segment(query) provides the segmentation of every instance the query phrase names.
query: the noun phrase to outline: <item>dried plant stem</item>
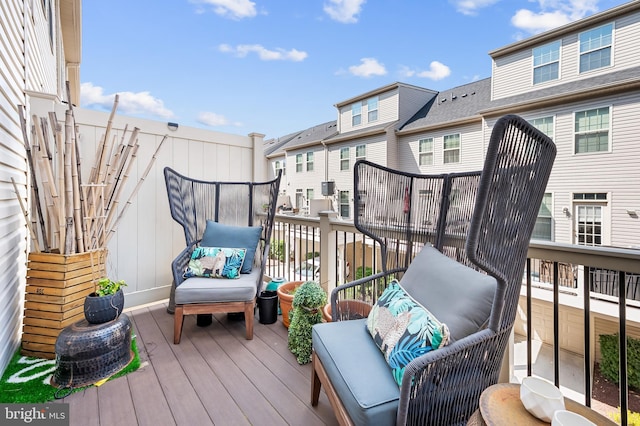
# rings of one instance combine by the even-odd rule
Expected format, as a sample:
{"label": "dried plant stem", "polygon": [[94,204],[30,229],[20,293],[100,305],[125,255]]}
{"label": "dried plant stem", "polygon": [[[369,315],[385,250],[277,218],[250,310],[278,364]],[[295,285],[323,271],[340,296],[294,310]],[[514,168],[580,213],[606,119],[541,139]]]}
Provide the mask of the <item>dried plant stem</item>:
{"label": "dried plant stem", "polygon": [[29,229],[33,244],[36,251],[40,251],[37,235],[34,230],[32,224],[29,220],[29,215],[27,210],[24,205],[22,198],[20,194],[14,178],[12,176],[11,179],[14,189],[16,195],[21,209],[25,218],[27,228]]}

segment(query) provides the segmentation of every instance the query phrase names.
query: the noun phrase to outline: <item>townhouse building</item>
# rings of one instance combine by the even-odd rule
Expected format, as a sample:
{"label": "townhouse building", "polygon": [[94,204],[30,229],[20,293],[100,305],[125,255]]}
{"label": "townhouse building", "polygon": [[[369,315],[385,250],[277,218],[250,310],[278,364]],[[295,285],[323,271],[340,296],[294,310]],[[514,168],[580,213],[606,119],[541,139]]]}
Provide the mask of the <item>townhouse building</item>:
{"label": "townhouse building", "polygon": [[[334,182],[333,207],[342,218],[351,219],[353,212],[352,166],[355,161],[362,158],[409,172],[426,173],[454,172],[480,169],[493,124],[502,115],[512,113],[520,115],[553,138],[558,147],[558,154],[542,205],[534,238],[564,243],[640,248],[640,166],[640,149],[636,143],[637,117],[640,112],[640,57],[635,53],[640,34],[640,2],[633,1],[586,18],[489,52],[492,59],[491,77],[439,92],[402,83],[394,83],[338,103],[335,133],[306,139],[304,146],[290,140],[266,157],[274,171],[278,162],[289,164],[286,192],[295,199],[294,205],[319,196],[320,182]],[[308,158],[313,158],[313,170],[307,170]]]}

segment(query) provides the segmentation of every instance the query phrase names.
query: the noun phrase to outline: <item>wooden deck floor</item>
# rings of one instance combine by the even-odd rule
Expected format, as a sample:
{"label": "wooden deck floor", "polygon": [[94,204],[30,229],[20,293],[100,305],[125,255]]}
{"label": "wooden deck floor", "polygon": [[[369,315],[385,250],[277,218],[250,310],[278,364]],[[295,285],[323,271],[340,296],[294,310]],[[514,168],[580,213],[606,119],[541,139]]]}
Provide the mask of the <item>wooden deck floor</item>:
{"label": "wooden deck floor", "polygon": [[332,425],[337,424],[326,395],[322,393],[319,405],[315,408],[310,405],[311,364],[300,366],[287,348],[287,332],[279,317],[275,324],[261,325],[256,319],[253,341],[245,340],[244,322],[228,321],[225,315],[216,316],[212,325],[202,328],[196,326],[194,316],[186,317],[180,345],[173,345],[173,316],[166,312],[166,304],[157,304],[128,312],[134,328],[143,365],[140,369],[126,376],[74,394],[62,400],[70,404],[70,424],[82,426],[97,425],[150,425],[154,426],[177,425],[193,426],[210,425]]}

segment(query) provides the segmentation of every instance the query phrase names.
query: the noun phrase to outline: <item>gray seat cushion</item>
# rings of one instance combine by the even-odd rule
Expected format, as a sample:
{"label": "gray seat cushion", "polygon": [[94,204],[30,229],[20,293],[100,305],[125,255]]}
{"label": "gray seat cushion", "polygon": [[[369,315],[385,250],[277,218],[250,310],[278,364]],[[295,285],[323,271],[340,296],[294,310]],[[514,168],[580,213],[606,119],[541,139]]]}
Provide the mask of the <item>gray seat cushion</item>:
{"label": "gray seat cushion", "polygon": [[400,392],[382,352],[375,344],[366,327],[366,319],[316,324],[312,330],[312,340],[315,353],[322,363],[341,401],[355,425],[388,425],[395,424]]}
{"label": "gray seat cushion", "polygon": [[412,262],[399,283],[411,296],[428,310],[441,322],[448,326],[452,342],[458,340],[486,327],[494,300],[497,282],[494,278],[467,267],[446,256],[432,246],[426,245]]}
{"label": "gray seat cushion", "polygon": [[240,301],[250,301],[257,295],[257,285],[261,270],[255,267],[249,274],[240,274],[240,277],[236,279],[212,278],[191,277],[187,279],[177,286],[175,292],[175,304],[182,304]]}

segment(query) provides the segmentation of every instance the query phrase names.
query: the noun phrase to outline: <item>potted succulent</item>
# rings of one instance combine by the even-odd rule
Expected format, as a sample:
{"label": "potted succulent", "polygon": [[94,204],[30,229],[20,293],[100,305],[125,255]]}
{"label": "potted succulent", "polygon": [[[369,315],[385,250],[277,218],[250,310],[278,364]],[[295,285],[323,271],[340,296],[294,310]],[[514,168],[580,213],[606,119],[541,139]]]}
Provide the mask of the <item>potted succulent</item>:
{"label": "potted succulent", "polygon": [[117,318],[121,314],[124,307],[124,294],[121,287],[127,286],[124,280],[114,281],[107,277],[99,279],[95,289],[95,291],[87,296],[84,303],[84,312],[86,320],[90,323],[95,324],[99,324],[111,321]]}
{"label": "potted succulent", "polygon": [[327,303],[327,296],[323,288],[316,281],[306,281],[296,289],[293,299],[291,321],[288,332],[288,348],[296,357],[298,364],[305,364],[311,361],[312,349],[312,326],[322,322],[322,307]]}

